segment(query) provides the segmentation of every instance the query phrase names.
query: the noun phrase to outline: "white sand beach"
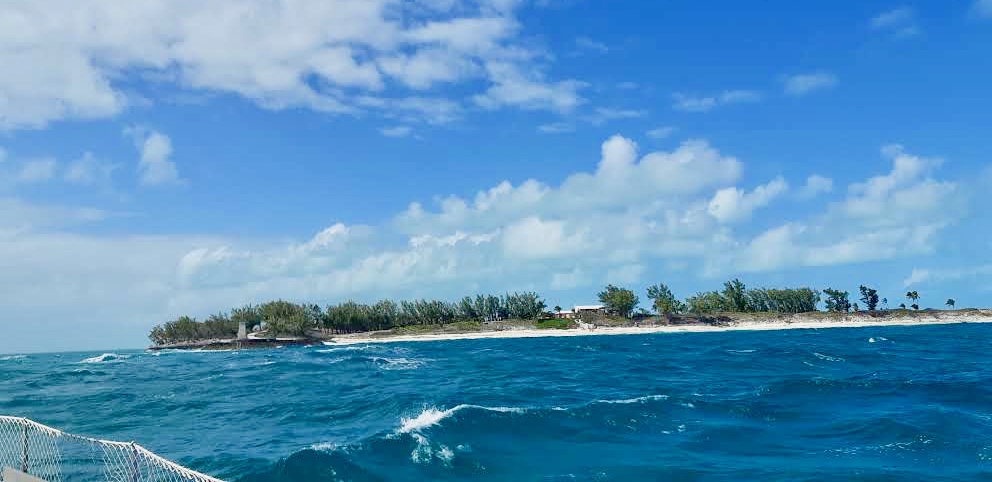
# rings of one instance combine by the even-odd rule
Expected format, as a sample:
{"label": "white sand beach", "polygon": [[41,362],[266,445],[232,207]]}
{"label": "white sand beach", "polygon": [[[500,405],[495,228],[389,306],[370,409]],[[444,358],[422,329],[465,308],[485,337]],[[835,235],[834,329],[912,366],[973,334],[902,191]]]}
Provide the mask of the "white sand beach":
{"label": "white sand beach", "polygon": [[804,329],[850,328],[874,326],[918,326],[963,323],[992,323],[992,310],[964,312],[937,312],[933,314],[915,313],[910,316],[897,316],[877,318],[853,313],[838,319],[811,320],[799,315],[766,321],[737,322],[731,325],[718,326],[704,325],[662,325],[635,327],[597,327],[593,329],[519,329],[498,331],[370,337],[366,334],[344,335],[335,338],[324,344],[339,345],[378,343],[456,340],[467,339],[512,338],[649,334],[656,333],[686,333]]}

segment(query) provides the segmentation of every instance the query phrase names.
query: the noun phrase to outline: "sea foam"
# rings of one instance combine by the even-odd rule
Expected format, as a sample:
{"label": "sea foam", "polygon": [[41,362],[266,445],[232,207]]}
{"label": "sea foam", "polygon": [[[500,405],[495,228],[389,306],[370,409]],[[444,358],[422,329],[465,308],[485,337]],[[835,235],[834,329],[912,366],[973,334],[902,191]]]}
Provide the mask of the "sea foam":
{"label": "sea foam", "polygon": [[94,364],[97,363],[105,363],[122,361],[131,357],[128,355],[121,355],[113,353],[104,353],[104,354],[97,356],[85,359],[79,362],[80,363]]}
{"label": "sea foam", "polygon": [[504,413],[523,413],[525,410],[521,408],[507,407],[491,407],[465,404],[461,404],[453,408],[445,410],[440,410],[434,407],[425,407],[423,411],[415,417],[411,418],[401,418],[401,425],[397,432],[399,434],[416,432],[435,425],[459,411],[467,409],[472,409]]}

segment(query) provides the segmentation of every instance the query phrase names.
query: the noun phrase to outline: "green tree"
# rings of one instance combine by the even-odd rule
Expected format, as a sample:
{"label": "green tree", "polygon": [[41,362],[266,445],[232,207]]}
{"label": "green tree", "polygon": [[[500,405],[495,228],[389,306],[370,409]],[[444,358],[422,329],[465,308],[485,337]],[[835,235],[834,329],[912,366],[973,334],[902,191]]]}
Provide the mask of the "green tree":
{"label": "green tree", "polygon": [[726,302],[729,311],[740,312],[745,312],[749,311],[748,299],[745,285],[738,278],[725,283],[722,293],[722,297]]}
{"label": "green tree", "polygon": [[919,299],[919,295],[918,292],[914,290],[906,293],[906,297],[914,302],[912,306],[915,308],[913,309],[918,309],[918,305],[915,302]]}
{"label": "green tree", "polygon": [[652,300],[653,307],[657,313],[664,315],[668,315],[684,311],[685,307],[682,302],[675,298],[668,286],[662,283],[647,288],[647,297]]}
{"label": "green tree", "polygon": [[834,290],[829,288],[824,290],[824,293],[827,297],[825,301],[827,310],[833,312],[849,312],[851,308],[851,304],[849,300],[849,293],[846,291]]}
{"label": "green tree", "polygon": [[953,309],[956,303],[954,299],[950,299],[950,297],[946,302],[945,304],[952,309]]}
{"label": "green tree", "polygon": [[723,297],[717,291],[710,291],[706,292],[701,292],[687,298],[686,301],[687,310],[692,313],[701,314],[713,313],[727,310],[726,303]]}
{"label": "green tree", "polygon": [[859,289],[861,294],[860,300],[865,303],[865,305],[869,311],[875,311],[878,304],[879,298],[876,290],[867,287],[862,284]]}
{"label": "green tree", "polygon": [[631,290],[617,287],[613,285],[608,285],[604,290],[598,294],[599,301],[605,306],[608,313],[621,316],[628,317],[639,302],[639,300],[635,293]]}

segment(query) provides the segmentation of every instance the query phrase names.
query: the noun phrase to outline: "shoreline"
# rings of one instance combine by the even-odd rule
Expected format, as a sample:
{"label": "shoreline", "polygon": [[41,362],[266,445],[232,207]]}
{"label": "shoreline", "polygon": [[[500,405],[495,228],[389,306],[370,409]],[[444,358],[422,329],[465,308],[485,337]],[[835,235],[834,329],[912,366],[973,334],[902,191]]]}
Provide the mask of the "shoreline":
{"label": "shoreline", "polygon": [[929,319],[920,319],[920,316],[904,316],[880,319],[876,318],[854,316],[849,319],[812,321],[808,320],[742,321],[720,326],[699,324],[642,326],[636,327],[609,327],[601,326],[591,329],[576,328],[572,329],[513,329],[509,330],[455,333],[401,335],[378,337],[342,335],[323,342],[324,345],[333,346],[378,343],[418,342],[482,339],[534,338],[551,337],[628,335],[666,333],[697,333],[739,331],[768,331],[798,329],[857,328],[876,326],[922,326],[967,323],[992,323],[992,313],[982,312],[956,315],[934,316]]}

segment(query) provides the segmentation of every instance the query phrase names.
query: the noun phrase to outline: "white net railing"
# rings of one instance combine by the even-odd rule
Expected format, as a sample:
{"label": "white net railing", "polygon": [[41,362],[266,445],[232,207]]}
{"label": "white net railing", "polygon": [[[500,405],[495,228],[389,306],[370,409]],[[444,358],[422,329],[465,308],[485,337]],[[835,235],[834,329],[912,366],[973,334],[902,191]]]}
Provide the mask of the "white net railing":
{"label": "white net railing", "polygon": [[66,433],[24,418],[0,416],[0,469],[8,467],[50,482],[76,481],[153,482],[223,482],[218,479],[194,471],[164,459],[136,444],[95,439]]}

